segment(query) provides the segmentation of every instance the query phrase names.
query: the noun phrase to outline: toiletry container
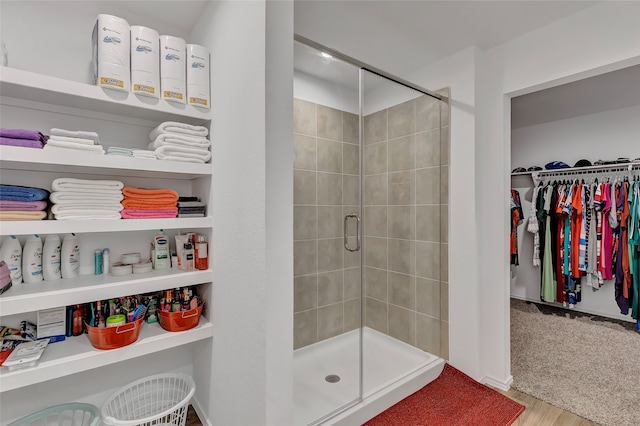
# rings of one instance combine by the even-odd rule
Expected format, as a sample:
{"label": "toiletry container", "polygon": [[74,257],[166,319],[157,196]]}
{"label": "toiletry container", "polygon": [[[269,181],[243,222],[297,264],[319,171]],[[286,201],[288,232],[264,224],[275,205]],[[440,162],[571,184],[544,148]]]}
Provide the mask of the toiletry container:
{"label": "toiletry container", "polygon": [[10,235],[5,238],[0,249],[0,260],[3,260],[8,266],[10,273],[12,284],[18,284],[22,283],[22,247],[16,236]]}
{"label": "toiletry container", "polygon": [[187,104],[210,109],[210,57],[208,49],[202,46],[194,44],[186,44],[186,70],[187,92]]}
{"label": "toiletry container", "polygon": [[65,236],[62,243],[61,254],[61,272],[62,278],[72,278],[78,276],[80,263],[79,260],[79,245],[77,236],[72,233]]}
{"label": "toiletry container", "polygon": [[135,25],[130,27],[131,41],[131,89],[132,93],[159,98],[160,88],[159,41],[159,33],[155,30],[142,26]]}
{"label": "toiletry container", "polygon": [[103,272],[104,274],[108,274],[110,270],[110,251],[107,247],[103,251]]}
{"label": "toiletry container", "polygon": [[185,64],[185,42],[182,38],[166,35],[160,35],[160,63],[161,99],[186,104],[186,87]]}
{"label": "toiletry container", "polygon": [[93,47],[93,54],[94,84],[103,87],[129,92],[130,88],[130,26],[126,20],[112,15],[99,14],[93,29],[92,39]]}
{"label": "toiletry container", "polygon": [[195,244],[195,265],[196,269],[201,270],[208,270],[208,245],[204,235],[197,235],[197,241]]}
{"label": "toiletry container", "polygon": [[29,236],[26,241],[23,250],[22,261],[23,279],[24,283],[35,283],[43,280],[42,254],[43,250],[42,240],[39,235],[35,234]]}
{"label": "toiletry container", "polygon": [[61,278],[61,242],[59,237],[55,234],[47,235],[43,248],[42,259],[43,277],[45,281],[57,280]]}
{"label": "toiletry container", "polygon": [[153,263],[155,269],[167,269],[171,268],[171,262],[169,246],[169,238],[165,235],[158,235],[154,237],[154,252]]}

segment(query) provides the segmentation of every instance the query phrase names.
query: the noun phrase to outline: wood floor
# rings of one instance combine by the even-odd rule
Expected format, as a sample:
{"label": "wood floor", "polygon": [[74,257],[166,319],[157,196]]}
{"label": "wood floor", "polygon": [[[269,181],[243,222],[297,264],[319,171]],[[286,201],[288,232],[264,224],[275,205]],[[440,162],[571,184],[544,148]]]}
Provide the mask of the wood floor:
{"label": "wood floor", "polygon": [[508,392],[501,391],[501,393],[522,404],[526,407],[524,411],[513,424],[515,426],[540,426],[551,425],[574,426],[597,426],[598,424],[540,400],[534,397],[511,388]]}
{"label": "wood floor", "polygon": [[[500,391],[501,393],[526,406],[525,410],[513,424],[515,426],[549,426],[553,425],[572,426],[599,426],[595,422],[588,420],[566,411],[526,394],[512,388],[506,392]],[[202,425],[191,405],[189,409],[186,422],[186,426],[202,426]]]}

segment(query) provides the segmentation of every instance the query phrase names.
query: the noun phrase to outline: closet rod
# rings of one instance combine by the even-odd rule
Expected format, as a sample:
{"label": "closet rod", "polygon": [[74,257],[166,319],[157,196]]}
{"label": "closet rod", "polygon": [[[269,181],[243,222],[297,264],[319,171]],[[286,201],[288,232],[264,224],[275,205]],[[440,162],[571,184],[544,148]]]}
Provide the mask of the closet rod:
{"label": "closet rod", "polygon": [[621,163],[616,164],[604,165],[560,169],[554,170],[544,170],[531,172],[534,180],[537,178],[559,176],[577,175],[595,173],[622,172],[628,171],[628,172],[640,170],[640,163]]}

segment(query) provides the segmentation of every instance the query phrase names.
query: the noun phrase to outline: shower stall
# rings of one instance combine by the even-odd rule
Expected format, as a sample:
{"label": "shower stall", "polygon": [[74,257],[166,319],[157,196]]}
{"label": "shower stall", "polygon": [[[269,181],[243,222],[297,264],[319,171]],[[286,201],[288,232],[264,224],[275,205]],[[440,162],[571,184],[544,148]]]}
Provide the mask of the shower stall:
{"label": "shower stall", "polygon": [[294,333],[294,422],[295,426],[325,424],[360,424],[419,389],[439,375],[448,356],[447,212],[448,182],[448,92],[434,93],[388,75],[297,35],[294,50]]}

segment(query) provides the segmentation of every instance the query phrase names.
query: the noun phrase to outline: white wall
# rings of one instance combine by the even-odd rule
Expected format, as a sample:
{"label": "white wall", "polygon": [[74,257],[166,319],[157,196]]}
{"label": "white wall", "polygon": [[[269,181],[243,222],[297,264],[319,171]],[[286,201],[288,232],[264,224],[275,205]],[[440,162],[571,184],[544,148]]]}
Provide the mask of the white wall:
{"label": "white wall", "polygon": [[508,299],[510,290],[508,257],[509,243],[508,192],[510,185],[510,96],[519,95],[631,65],[640,63],[640,2],[604,2],[483,53],[478,63],[477,98],[477,122],[476,145],[479,153],[475,178],[479,180],[478,198],[485,201],[478,204],[477,220],[482,226],[478,228],[480,277],[480,318],[471,317],[452,306],[452,317],[462,315],[469,321],[481,320],[482,373],[490,384],[508,384],[510,380],[509,335],[509,318]]}
{"label": "white wall", "polygon": [[478,302],[480,288],[478,284],[478,242],[476,238],[478,225],[474,219],[476,215],[476,190],[474,186],[476,166],[475,121],[476,102],[475,85],[475,63],[478,52],[477,48],[468,48],[441,61],[434,65],[408,75],[406,79],[422,86],[439,88],[450,87],[451,93],[450,132],[449,222],[449,359],[452,365],[479,380],[481,369],[480,349],[482,344],[480,325],[477,319],[480,314]]}
{"label": "white wall", "polygon": [[[91,83],[92,31],[98,14],[109,14],[125,18],[132,25],[143,25],[157,30],[161,33],[184,37],[187,43],[192,42],[188,34],[167,22],[162,22],[144,15],[138,15],[126,9],[126,2],[117,1],[3,1],[0,4],[0,26],[2,37],[8,52],[8,63],[10,67],[34,72],[80,82]],[[150,7],[159,7],[153,2],[148,2]]]}
{"label": "white wall", "polygon": [[613,160],[619,157],[627,157],[631,159],[640,158],[640,105],[623,108],[525,127],[511,130],[511,169],[521,166],[526,168],[532,165],[538,165],[542,167],[547,163],[555,160],[562,161],[572,166],[580,159],[587,159],[593,162],[599,159],[606,160]]}
{"label": "white wall", "polygon": [[[295,70],[294,76],[293,96],[298,99],[304,100],[355,114],[359,114],[359,95],[358,90],[335,84],[329,83],[325,80],[321,79],[300,71]],[[355,81],[357,82],[359,72],[358,68],[354,66],[353,71]]]}
{"label": "white wall", "polygon": [[197,371],[211,370],[212,374],[199,377],[198,385],[207,386],[209,391],[197,400],[213,425],[270,425],[289,424],[292,416],[293,286],[292,176],[293,172],[292,133],[293,23],[291,2],[211,2],[192,33],[215,53],[212,69],[212,89],[214,121],[212,128],[213,154],[213,196],[214,238],[212,244],[214,270],[212,320],[215,330],[212,348],[203,348],[205,354],[197,360]]}

